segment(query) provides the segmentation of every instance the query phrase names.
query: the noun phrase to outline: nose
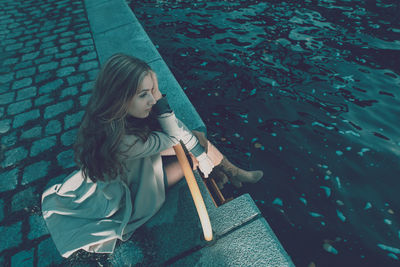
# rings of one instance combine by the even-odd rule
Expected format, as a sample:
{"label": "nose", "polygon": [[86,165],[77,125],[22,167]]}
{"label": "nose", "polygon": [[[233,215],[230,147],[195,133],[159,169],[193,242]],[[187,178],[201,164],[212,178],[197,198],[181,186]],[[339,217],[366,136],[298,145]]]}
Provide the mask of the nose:
{"label": "nose", "polygon": [[157,102],[156,101],[153,95],[151,93],[150,96],[150,100],[149,104],[152,105],[153,105]]}

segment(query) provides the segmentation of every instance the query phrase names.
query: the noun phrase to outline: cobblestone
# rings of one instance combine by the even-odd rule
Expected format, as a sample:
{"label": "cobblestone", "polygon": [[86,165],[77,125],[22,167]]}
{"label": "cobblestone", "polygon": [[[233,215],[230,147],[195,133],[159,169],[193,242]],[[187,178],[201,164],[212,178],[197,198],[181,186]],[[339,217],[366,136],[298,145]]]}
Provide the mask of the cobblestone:
{"label": "cobblestone", "polygon": [[74,72],[75,72],[75,68],[71,66],[67,66],[69,67],[65,67],[57,70],[57,77],[63,77],[68,76]]}
{"label": "cobblestone", "polygon": [[35,127],[23,132],[21,136],[21,139],[24,139],[37,138],[41,136],[42,127],[41,126],[37,126]]}
{"label": "cobblestone", "polygon": [[79,70],[82,71],[87,71],[93,69],[98,68],[98,62],[94,60],[92,61],[85,62],[79,65]]}
{"label": "cobblestone", "polygon": [[41,178],[45,177],[48,171],[49,165],[50,167],[50,162],[48,161],[40,161],[28,166],[24,169],[24,173],[22,179],[21,184],[24,185],[28,184]]}
{"label": "cobblestone", "polygon": [[68,115],[64,118],[64,129],[66,129],[66,130],[78,125],[79,125],[82,120],[83,116],[85,112],[84,111],[80,111],[74,114]]}
{"label": "cobblestone", "polygon": [[47,48],[43,50],[43,54],[46,55],[50,55],[58,53],[59,49],[58,51],[58,47],[49,47],[51,48]]}
{"label": "cobblestone", "polygon": [[90,33],[84,33],[82,34],[77,35],[76,34],[75,39],[79,40],[77,39],[83,39],[92,38]]}
{"label": "cobblestone", "polygon": [[57,59],[69,57],[72,55],[72,51],[67,51],[65,52],[56,54],[55,57]]}
{"label": "cobblestone", "polygon": [[79,97],[79,100],[82,107],[86,106],[90,98],[91,94],[85,94],[87,95],[83,95]]}
{"label": "cobblestone", "polygon": [[7,73],[9,74],[0,75],[0,83],[7,83],[13,80],[14,73]]}
{"label": "cobblestone", "polygon": [[72,100],[68,100],[51,106],[46,107],[44,115],[44,118],[47,119],[51,118],[57,115],[67,111],[72,108],[73,104],[73,102]]}
{"label": "cobblestone", "polygon": [[88,54],[84,55],[82,55],[82,60],[85,61],[92,60],[97,58],[97,56],[96,52],[92,51],[94,52],[89,52]]}
{"label": "cobblestone", "polygon": [[84,46],[89,45],[93,45],[94,44],[92,40],[93,39],[86,39],[84,40],[80,40],[80,45]]}
{"label": "cobblestone", "polygon": [[33,262],[34,256],[34,249],[30,249],[32,250],[24,250],[12,256],[11,262],[11,266],[34,266]]}
{"label": "cobblestone", "polygon": [[32,187],[28,187],[28,188],[20,192],[19,192],[12,197],[11,206],[11,212],[15,212],[23,210],[27,210],[39,204],[39,199],[38,194],[34,192],[36,188]]}
{"label": "cobblestone", "polygon": [[87,92],[92,90],[93,88],[93,82],[89,82],[82,84],[81,91],[83,92]]}
{"label": "cobblestone", "polygon": [[30,230],[29,235],[28,233],[28,238],[31,240],[38,238],[44,235],[49,233],[44,220],[42,216],[40,215],[34,215],[29,218]]}
{"label": "cobblestone", "polygon": [[47,125],[45,129],[46,135],[50,135],[59,133],[61,130],[61,123],[57,120],[51,120]]}
{"label": "cobblestone", "polygon": [[14,97],[15,93],[13,92],[8,92],[10,93],[1,94],[0,97],[0,105],[8,104],[12,102],[14,99]]}
{"label": "cobblestone", "polygon": [[54,265],[62,262],[64,260],[63,259],[60,254],[57,250],[51,238],[48,238],[40,243],[38,247],[37,258],[38,256],[38,266],[45,266]]}
{"label": "cobblestone", "polygon": [[8,171],[0,173],[0,192],[2,192],[15,189],[17,184],[18,173],[18,169],[13,169],[10,171]]}
{"label": "cobblestone", "polygon": [[5,154],[5,159],[3,162],[3,168],[6,167],[11,166],[16,164],[20,161],[24,159],[28,155],[28,151],[23,147],[19,147],[14,149],[6,151]]}
{"label": "cobblestone", "polygon": [[61,49],[64,50],[70,50],[74,48],[79,44],[72,42],[70,43],[68,43],[61,46]]}
{"label": "cobblestone", "polygon": [[36,69],[35,67],[29,67],[31,68],[24,69],[16,72],[16,78],[18,79],[31,76],[35,73]]}
{"label": "cobblestone", "polygon": [[8,131],[11,127],[11,120],[4,120],[0,121],[0,133],[2,134],[8,132]]}
{"label": "cobblestone", "polygon": [[0,222],[3,220],[4,216],[4,211],[2,210],[4,210],[3,206],[4,208],[4,202],[1,198],[0,201]]}
{"label": "cobblestone", "polygon": [[64,83],[62,79],[59,79],[52,81],[46,84],[39,88],[39,94],[42,94],[49,93],[56,90],[60,88],[60,86]]}
{"label": "cobblestone", "polygon": [[18,58],[9,58],[3,61],[3,66],[12,65],[17,63],[18,62]]}
{"label": "cobblestone", "polygon": [[70,150],[65,151],[58,154],[57,157],[58,165],[64,168],[66,168],[73,167],[75,164],[73,158],[74,160],[74,152],[71,148]]}
{"label": "cobblestone", "polygon": [[32,66],[33,62],[32,64],[32,61],[27,61],[19,63],[14,66],[14,71],[21,69],[22,69]]}
{"label": "cobblestone", "polygon": [[47,94],[45,95],[44,95],[36,99],[35,100],[34,104],[35,106],[39,106],[52,102],[54,99],[49,95],[51,94]]}
{"label": "cobblestone", "polygon": [[77,133],[77,129],[73,129],[73,130],[68,131],[61,135],[61,141],[64,146],[68,146],[72,145],[75,141]]}
{"label": "cobblestone", "polygon": [[5,47],[5,51],[13,51],[23,47],[23,43],[17,43],[15,44],[9,45]]}
{"label": "cobblestone", "polygon": [[2,145],[4,145],[6,147],[10,147],[14,146],[17,142],[17,138],[15,130],[14,132],[10,132],[12,133],[8,135],[2,137],[1,141]]}
{"label": "cobblestone", "polygon": [[48,61],[52,60],[53,56],[51,55],[43,57],[36,59],[35,60],[35,64],[40,64],[50,62]]}
{"label": "cobblestone", "polygon": [[16,100],[18,101],[36,96],[37,92],[37,88],[35,87],[27,87],[29,88],[22,89],[18,91],[17,98]]}
{"label": "cobblestone", "polygon": [[78,59],[80,58],[76,57],[73,57],[71,58],[66,58],[61,61],[61,66],[72,65],[78,63]]}
{"label": "cobblestone", "polygon": [[59,63],[57,62],[49,62],[51,63],[47,63],[40,65],[39,66],[39,72],[43,72],[56,69],[57,68]]}
{"label": "cobblestone", "polygon": [[13,237],[11,238],[2,238],[2,242],[0,242],[0,251],[2,251],[5,249],[7,249],[18,246],[22,241],[22,235],[21,230],[22,222],[18,222],[10,226],[6,226],[0,227],[0,236],[5,237]]}
{"label": "cobblestone", "polygon": [[[27,54],[23,55],[22,57],[22,61],[31,60],[32,60],[38,57],[40,53],[39,51],[37,51]],[[40,41],[36,39],[35,41],[38,42]]]}
{"label": "cobblestone", "polygon": [[35,109],[24,113],[19,114],[14,117],[13,128],[17,128],[22,126],[24,125],[29,121],[39,118],[40,114],[39,110]]}
{"label": "cobblestone", "polygon": [[49,80],[52,76],[53,75],[49,72],[42,72],[44,73],[40,73],[36,75],[35,76],[35,81],[36,83],[40,83],[44,81]]}
{"label": "cobblestone", "polygon": [[61,93],[61,94],[60,98],[64,98],[64,97],[72,95],[70,96],[72,96],[76,95],[78,92],[78,90],[76,86],[72,86],[72,87],[65,88]]}
{"label": "cobblestone", "polygon": [[13,90],[18,89],[29,86],[32,84],[32,79],[30,78],[23,78],[25,79],[18,80],[13,83],[12,88]]}
{"label": "cobblestone", "polygon": [[25,100],[23,101],[22,101],[10,104],[8,107],[7,111],[9,115],[14,115],[25,111],[31,108],[32,106],[31,100]]}
{"label": "cobblestone", "polygon": [[50,136],[33,142],[31,149],[30,156],[35,156],[49,149],[55,145],[56,143],[56,137],[54,136]]}
{"label": "cobblestone", "polygon": [[[82,1],[71,1],[65,0],[51,1],[43,0],[14,2],[7,0],[7,5],[0,4],[0,52],[4,54],[0,61],[0,139],[2,146],[2,156],[0,176],[0,193],[7,194],[8,199],[0,198],[0,223],[9,217],[18,221],[13,225],[0,227],[2,236],[12,236],[13,243],[0,243],[0,265],[25,266],[37,266],[57,265],[63,261],[51,238],[44,239],[48,233],[43,217],[39,214],[29,215],[30,208],[40,208],[40,192],[45,184],[63,181],[67,174],[59,171],[75,166],[74,153],[71,148],[84,113],[83,107],[89,99],[93,81],[98,73],[99,63]],[[56,178],[48,177],[50,173],[58,173]],[[57,144],[68,151],[58,150]],[[14,218],[21,214],[22,218]]]}
{"label": "cobblestone", "polygon": [[53,40],[57,39],[58,35],[56,34],[57,35],[52,35],[44,38],[43,37],[42,42],[54,41]]}

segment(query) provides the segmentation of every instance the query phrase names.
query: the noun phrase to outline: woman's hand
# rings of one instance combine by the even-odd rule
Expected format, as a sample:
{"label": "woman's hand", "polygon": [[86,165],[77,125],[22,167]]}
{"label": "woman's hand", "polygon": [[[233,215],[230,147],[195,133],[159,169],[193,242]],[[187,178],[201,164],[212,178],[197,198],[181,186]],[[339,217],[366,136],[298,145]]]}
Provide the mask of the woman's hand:
{"label": "woman's hand", "polygon": [[162,95],[159,89],[158,85],[158,81],[157,76],[155,72],[151,70],[150,73],[153,83],[153,88],[152,93],[155,100],[157,101],[162,98]]}

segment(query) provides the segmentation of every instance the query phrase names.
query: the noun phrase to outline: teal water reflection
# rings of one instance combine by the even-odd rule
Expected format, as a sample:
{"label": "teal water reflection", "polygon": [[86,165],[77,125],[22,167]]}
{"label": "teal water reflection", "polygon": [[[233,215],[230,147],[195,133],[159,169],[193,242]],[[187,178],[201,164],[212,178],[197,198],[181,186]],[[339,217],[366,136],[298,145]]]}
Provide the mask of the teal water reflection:
{"label": "teal water reflection", "polygon": [[308,266],[313,263],[317,266],[387,266],[399,264],[400,252],[400,180],[400,138],[399,133],[400,99],[400,4],[396,1],[342,1],[336,0],[314,1],[185,1],[131,1],[132,8],[208,127],[211,139],[237,163],[246,168],[262,168],[267,176],[257,185],[247,186],[234,194],[250,193],[297,266]]}

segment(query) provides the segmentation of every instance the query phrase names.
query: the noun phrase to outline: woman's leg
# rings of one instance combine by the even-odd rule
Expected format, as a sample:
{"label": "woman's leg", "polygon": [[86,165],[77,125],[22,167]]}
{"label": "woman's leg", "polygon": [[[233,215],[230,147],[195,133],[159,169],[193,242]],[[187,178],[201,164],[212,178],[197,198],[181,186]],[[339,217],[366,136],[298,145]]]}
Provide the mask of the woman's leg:
{"label": "woman's leg", "polygon": [[165,174],[167,178],[168,188],[172,186],[181,180],[184,176],[184,174],[176,156],[163,156],[162,158],[164,166]]}
{"label": "woman's leg", "polygon": [[[228,178],[234,186],[238,188],[242,187],[242,182],[252,183],[256,183],[262,178],[263,174],[262,170],[254,171],[247,171],[240,168],[231,163],[210,141],[206,138],[204,133],[193,131],[193,133],[198,139],[200,143],[206,150],[208,156],[211,160],[215,166],[213,172],[217,174],[216,179],[218,185],[221,189]],[[224,173],[226,175],[220,175]]]}

